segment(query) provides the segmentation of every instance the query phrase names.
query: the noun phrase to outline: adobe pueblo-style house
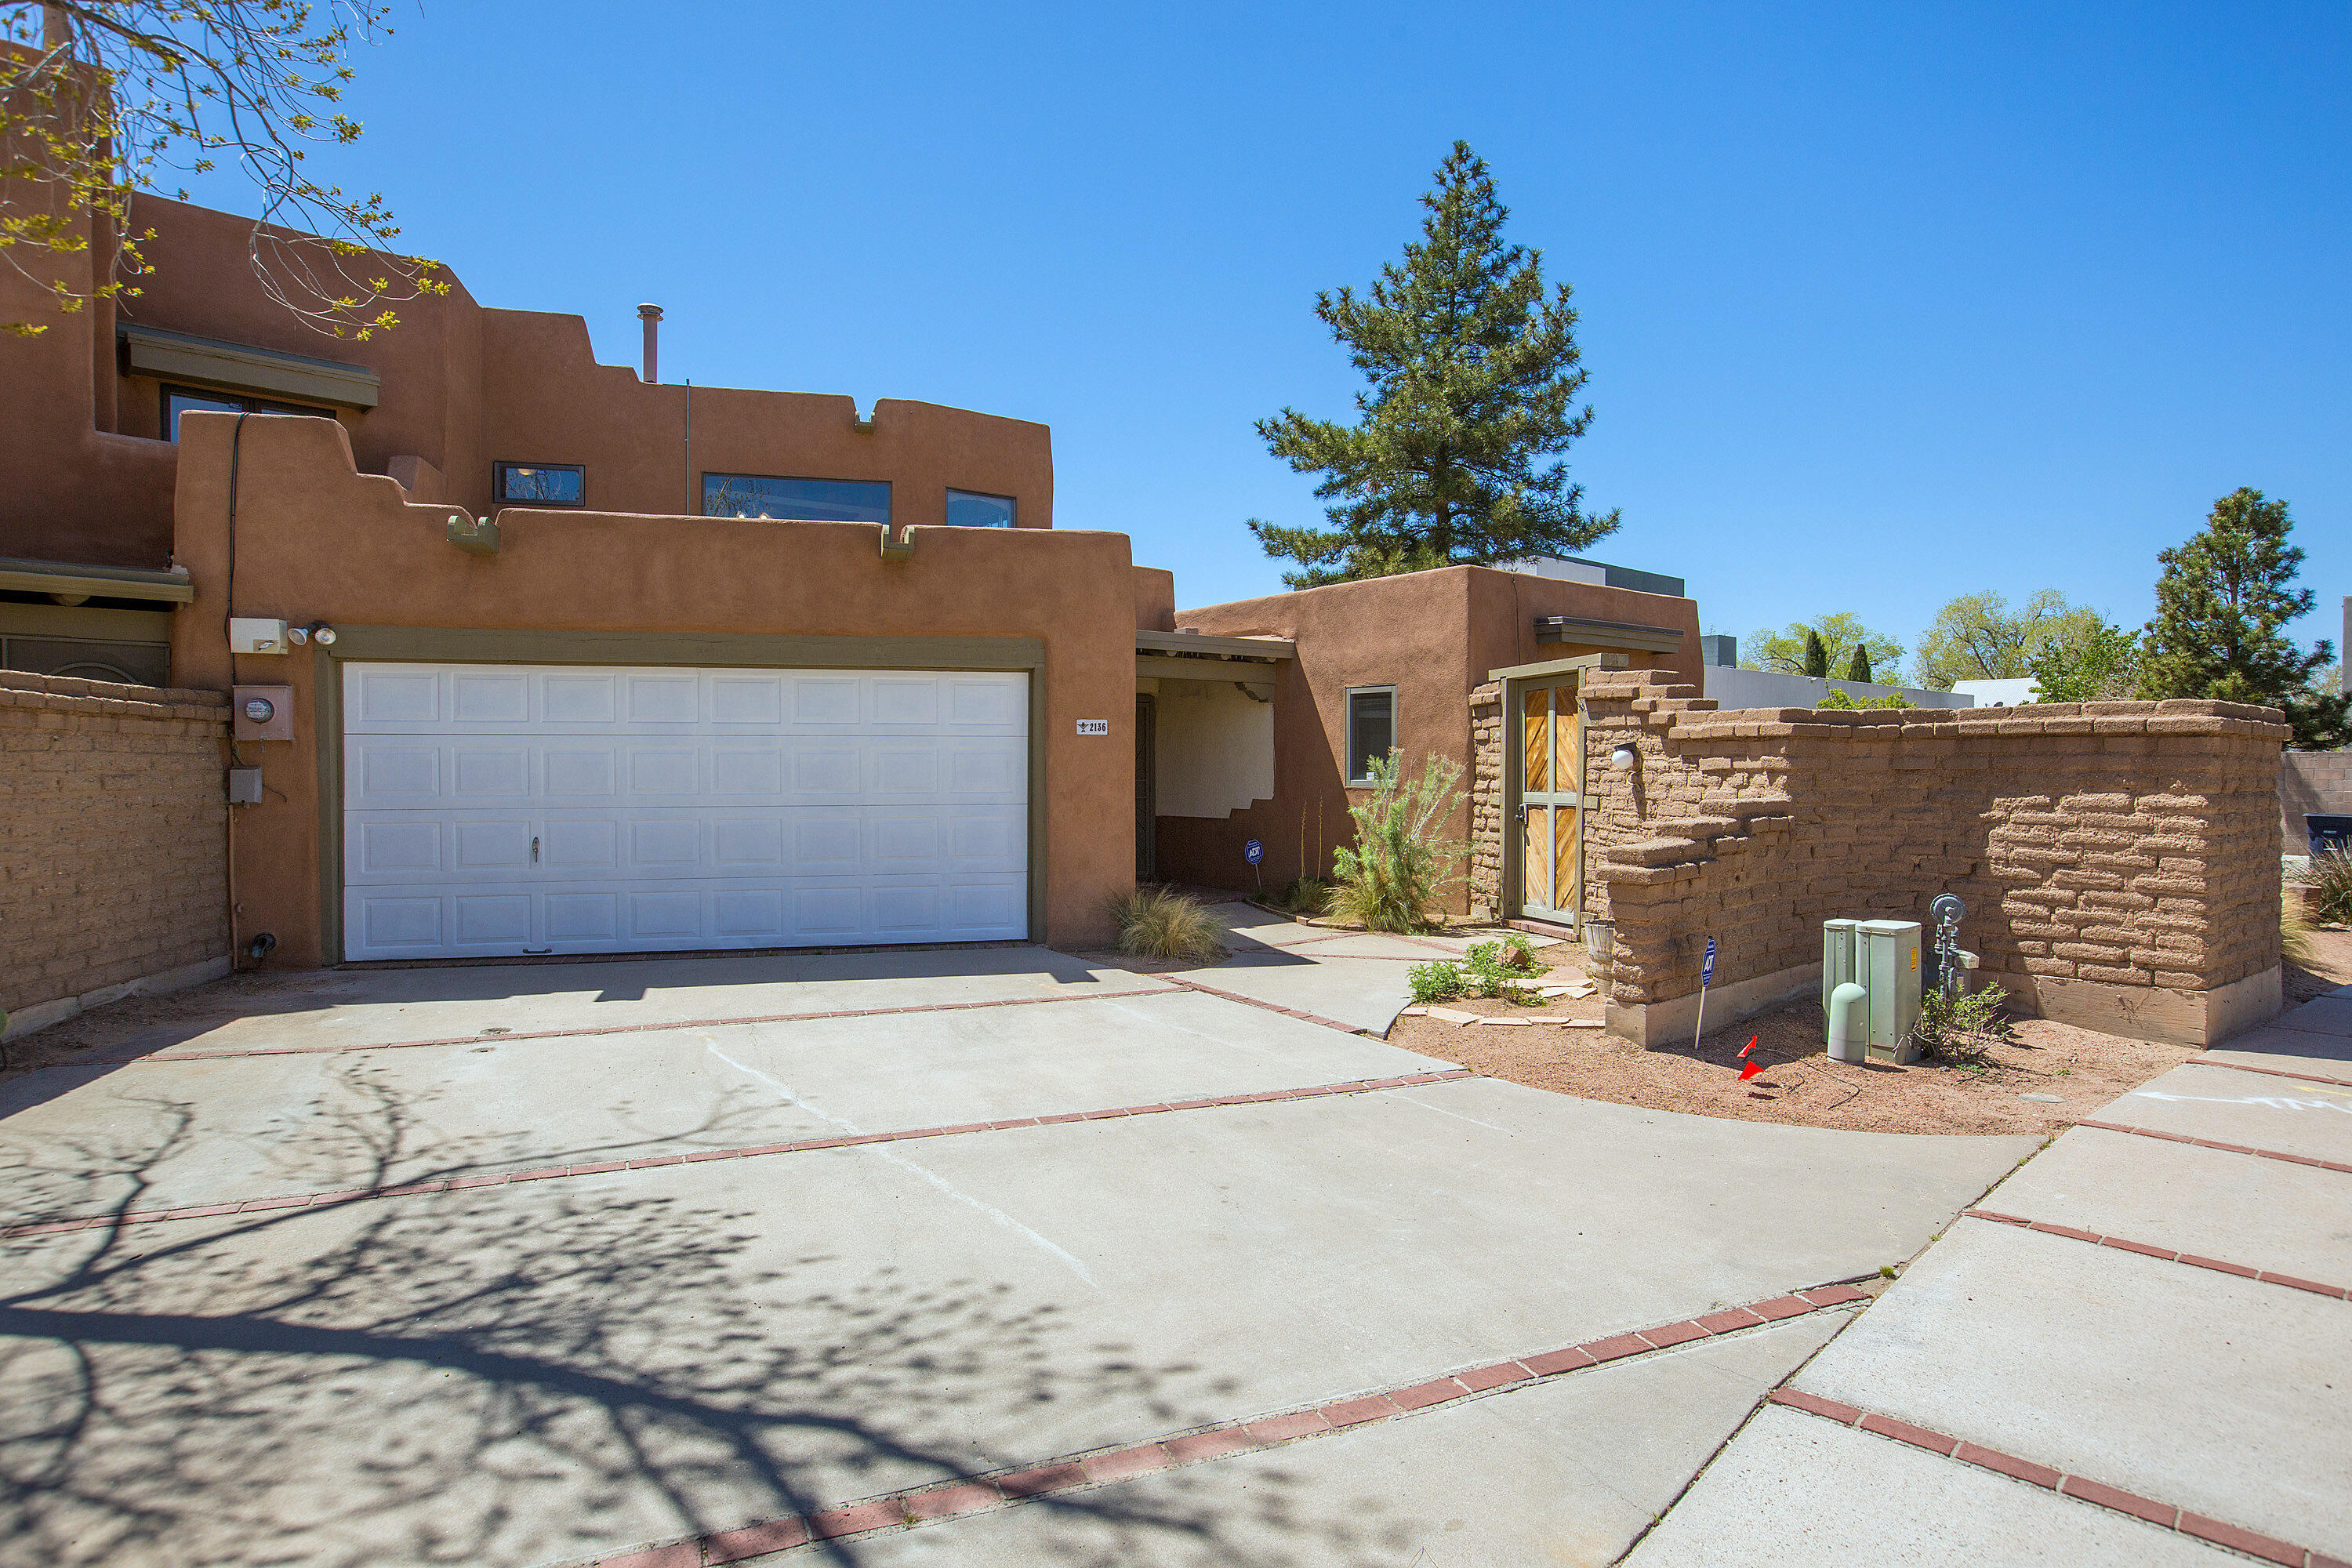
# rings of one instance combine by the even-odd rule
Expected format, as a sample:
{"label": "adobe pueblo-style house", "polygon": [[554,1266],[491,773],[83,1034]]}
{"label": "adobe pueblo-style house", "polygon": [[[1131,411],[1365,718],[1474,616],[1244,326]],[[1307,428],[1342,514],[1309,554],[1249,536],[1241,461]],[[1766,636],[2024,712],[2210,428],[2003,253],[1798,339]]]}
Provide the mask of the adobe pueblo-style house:
{"label": "adobe pueblo-style house", "polygon": [[451,958],[1000,941],[1101,942],[1109,901],[1142,876],[1247,887],[1244,840],[1261,839],[1269,879],[1327,870],[1372,754],[1474,756],[1468,694],[1499,669],[1559,723],[1558,774],[1529,773],[1514,886],[1456,898],[1488,913],[1573,911],[1572,686],[1580,655],[1646,668],[1696,658],[1694,605],[1667,591],[1468,568],[1177,613],[1171,574],[1135,568],[1125,534],[1055,526],[1050,432],[1042,425],[911,401],[665,384],[654,380],[652,308],[645,371],[595,363],[581,317],[482,307],[457,282],[365,342],[322,336],[271,300],[250,270],[247,220],[145,197],[142,294],[65,315],[23,279],[0,279],[0,310],[49,330],[5,342],[0,391],[0,664],[53,692],[158,687],[232,694],[221,809],[235,910],[220,950],[276,966]]}

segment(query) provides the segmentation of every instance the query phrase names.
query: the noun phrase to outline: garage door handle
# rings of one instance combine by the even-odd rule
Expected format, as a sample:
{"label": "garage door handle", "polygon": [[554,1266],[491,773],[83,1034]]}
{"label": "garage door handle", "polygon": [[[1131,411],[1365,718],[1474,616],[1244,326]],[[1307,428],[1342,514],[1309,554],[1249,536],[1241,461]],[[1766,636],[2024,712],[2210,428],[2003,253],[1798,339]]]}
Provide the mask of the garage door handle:
{"label": "garage door handle", "polygon": [[534,836],[531,842],[531,859],[533,864],[539,863],[540,859],[541,840],[538,836]]}

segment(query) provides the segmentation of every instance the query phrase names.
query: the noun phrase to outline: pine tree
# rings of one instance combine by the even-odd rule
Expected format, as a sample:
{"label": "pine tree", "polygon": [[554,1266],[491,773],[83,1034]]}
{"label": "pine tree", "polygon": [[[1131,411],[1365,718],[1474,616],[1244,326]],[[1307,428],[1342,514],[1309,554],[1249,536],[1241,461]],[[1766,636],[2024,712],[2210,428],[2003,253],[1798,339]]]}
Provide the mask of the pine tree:
{"label": "pine tree", "polygon": [[1486,163],[1459,141],[1422,201],[1427,211],[1423,236],[1360,297],[1351,287],[1318,295],[1317,312],[1370,384],[1355,398],[1361,419],[1354,426],[1312,418],[1290,407],[1255,426],[1270,450],[1300,472],[1319,472],[1329,529],[1281,526],[1254,518],[1248,525],[1269,555],[1299,563],[1284,580],[1293,588],[1448,565],[1476,564],[1581,550],[1618,527],[1619,512],[1588,516],[1557,455],[1587,431],[1593,411],[1571,405],[1585,384],[1568,284],[1547,293],[1539,254],[1501,239],[1507,216]]}
{"label": "pine tree", "polygon": [[2147,629],[2139,673],[2142,698],[2197,698],[2284,708],[2301,747],[2341,745],[2346,733],[2347,698],[2312,689],[2311,677],[2332,661],[2333,645],[2324,639],[2308,654],[2283,632],[2284,626],[2313,608],[2315,594],[2291,587],[2305,552],[2286,542],[2293,525],[2286,502],[2267,500],[2261,491],[2243,487],[2215,502],[2203,532],[2158,557],[2165,569],[2156,587],[2158,614]]}
{"label": "pine tree", "polygon": [[1802,663],[1802,674],[1813,678],[1825,678],[1828,673],[1829,662],[1827,651],[1817,631],[1807,629]]}
{"label": "pine tree", "polygon": [[1858,644],[1853,649],[1844,679],[1851,682],[1869,684],[1874,682],[1867,647]]}

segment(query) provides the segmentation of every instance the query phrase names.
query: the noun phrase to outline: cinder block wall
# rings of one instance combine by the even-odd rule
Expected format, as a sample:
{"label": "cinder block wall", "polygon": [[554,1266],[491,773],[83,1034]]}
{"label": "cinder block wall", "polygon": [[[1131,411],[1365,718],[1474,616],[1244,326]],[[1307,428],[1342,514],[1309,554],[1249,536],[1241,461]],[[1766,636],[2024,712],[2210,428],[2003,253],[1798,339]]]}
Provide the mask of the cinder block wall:
{"label": "cinder block wall", "polygon": [[[2213,702],[2102,703],[1954,710],[1716,710],[1714,703],[1644,671],[1598,672],[1585,682],[1588,816],[1584,915],[1613,925],[1608,975],[1614,1015],[1694,996],[1706,938],[1720,942],[1715,985],[1802,994],[1820,962],[1820,922],[1836,916],[1921,919],[1937,893],[1955,891],[1970,906],[1961,939],[2021,1008],[2138,1037],[2206,1042],[2276,1010],[2279,748],[2289,733],[2272,710]],[[1608,757],[1628,737],[1641,752],[1637,768],[1612,772]]]}
{"label": "cinder block wall", "polygon": [[2300,856],[2308,854],[2308,834],[2305,815],[2352,815],[2352,751],[2318,752],[2288,751],[2282,754],[2279,787],[2283,834],[2281,853]]}
{"label": "cinder block wall", "polygon": [[152,689],[0,670],[0,1006],[15,1015],[11,1033],[51,1020],[143,981],[183,982],[207,966],[226,973],[228,946],[224,742],[229,728],[227,697],[220,692]]}

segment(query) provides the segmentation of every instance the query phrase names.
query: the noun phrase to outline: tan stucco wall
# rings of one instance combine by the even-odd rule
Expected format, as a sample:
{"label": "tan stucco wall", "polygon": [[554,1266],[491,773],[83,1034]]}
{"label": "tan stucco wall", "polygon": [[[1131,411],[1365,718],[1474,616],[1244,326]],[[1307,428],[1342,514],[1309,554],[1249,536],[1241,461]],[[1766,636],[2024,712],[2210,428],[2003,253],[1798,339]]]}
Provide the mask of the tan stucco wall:
{"label": "tan stucco wall", "polygon": [[1232,681],[1162,679],[1152,682],[1157,696],[1154,759],[1155,807],[1160,816],[1219,819],[1275,794],[1275,727],[1273,705],[1251,696]]}
{"label": "tan stucco wall", "polygon": [[[269,298],[249,265],[250,219],[142,195],[134,218],[155,230],[139,297],[121,301],[120,320],[373,369],[382,378],[380,406],[339,414],[362,472],[437,472],[430,499],[488,510],[493,461],[585,464],[589,507],[601,511],[698,515],[703,470],[888,481],[899,527],[943,524],[948,488],[1014,497],[1022,529],[1052,527],[1051,432],[1042,425],[912,401],[883,399],[873,406],[870,429],[858,429],[856,405],[847,395],[693,388],[645,384],[634,367],[596,364],[584,320],[575,315],[484,309],[446,271],[451,292],[398,305],[401,325],[361,342],[321,334]],[[0,311],[49,324],[39,338],[7,340],[7,374],[0,377],[0,555],[152,567],[167,563],[174,447],[163,440],[160,381],[118,374],[114,307],[62,315],[29,284],[0,268]],[[87,284],[88,259],[69,257],[58,265]]]}
{"label": "tan stucco wall", "polygon": [[[1466,698],[1489,670],[1591,651],[1580,645],[1538,644],[1534,617],[1560,615],[1678,629],[1685,654],[1628,654],[1633,668],[1696,668],[1698,626],[1695,601],[1472,567],[1457,567],[1310,589],[1179,612],[1175,625],[1213,635],[1271,634],[1295,640],[1298,657],[1281,665],[1276,690],[1276,788],[1274,795],[1220,821],[1161,817],[1156,825],[1157,866],[1162,878],[1231,887],[1249,884],[1241,847],[1255,837],[1267,847],[1264,868],[1268,884],[1328,871],[1330,852],[1352,837],[1347,804],[1364,793],[1344,787],[1345,694],[1349,688],[1393,685],[1397,689],[1397,741],[1416,774],[1426,753],[1435,752],[1459,764],[1466,794],[1473,758]],[[1467,838],[1471,821],[1466,802],[1447,826],[1451,835]],[[1467,889],[1456,888],[1448,907],[1467,911]]]}
{"label": "tan stucco wall", "polygon": [[[394,481],[357,473],[344,428],[323,419],[247,420],[241,446],[236,541],[236,613],[337,625],[563,631],[1035,637],[1046,647],[1035,711],[1045,732],[1045,928],[1038,937],[1066,944],[1101,937],[1106,900],[1133,883],[1133,638],[1128,542],[1124,535],[1035,530],[917,529],[912,560],[883,562],[874,526],[509,510],[497,555],[467,554],[445,541],[446,509],[407,503]],[[255,745],[270,791],[262,805],[240,811],[236,867],[243,933],[269,929],[281,942],[273,963],[297,968],[336,959],[323,948],[314,658],[299,655],[237,659],[236,679],[294,688],[294,742]],[[184,421],[174,549],[192,572],[197,597],[175,616],[173,666],[184,685],[226,687],[232,679],[224,630],[231,415],[197,415]],[[1079,717],[1111,719],[1109,739],[1076,737]]]}
{"label": "tan stucco wall", "polygon": [[1136,629],[1141,630],[1173,632],[1174,628],[1175,603],[1173,573],[1168,570],[1138,566],[1131,573]]}

